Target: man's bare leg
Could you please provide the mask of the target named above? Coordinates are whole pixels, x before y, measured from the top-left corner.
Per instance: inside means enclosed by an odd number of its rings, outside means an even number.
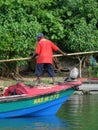
[[[54,85],[55,81],[55,78],[53,76],[52,78],[52,82]]]
[[[41,81],[40,77],[37,77],[37,83],[40,84],[41,82]]]

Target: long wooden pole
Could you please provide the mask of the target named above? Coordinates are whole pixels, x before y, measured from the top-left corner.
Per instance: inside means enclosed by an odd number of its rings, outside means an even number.
[[[29,57],[25,58],[18,58],[12,59],[0,60],[0,63],[5,62],[19,61],[31,60],[31,58]],[[67,56],[81,55],[88,54],[98,53],[98,51],[91,51],[87,52],[80,52],[67,54]],[[53,57],[61,57],[63,55],[61,54],[55,54],[57,55],[53,55]]]
[[[8,62],[17,61],[21,61],[30,60],[32,58],[28,57],[30,58],[18,58],[12,59],[0,60],[0,62]]]
[[[79,55],[89,54],[98,53],[98,51],[90,51],[88,52],[83,52],[73,53],[67,54],[68,56]],[[63,55],[61,54],[55,54],[57,55],[53,55],[53,57],[59,57]]]

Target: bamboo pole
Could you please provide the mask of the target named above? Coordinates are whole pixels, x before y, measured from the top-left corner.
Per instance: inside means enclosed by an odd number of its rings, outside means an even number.
[[[8,62],[17,61],[21,61],[30,60],[32,58],[28,57],[26,58],[18,58],[12,59],[0,60],[0,62]]]
[[[31,60],[31,57],[26,57],[28,58],[18,58],[12,59],[0,60],[0,63],[5,62],[19,61]],[[81,55],[88,54],[98,53],[98,51],[91,51],[87,52],[80,52],[67,54],[67,56]],[[61,57],[63,55],[61,54],[55,54],[57,55],[53,55],[53,57]]]
[[[80,52],[67,54],[67,56],[80,55],[89,54],[98,53],[98,51],[91,51],[87,52]],[[53,55],[53,57],[59,57],[63,55],[61,54],[55,54],[57,55]]]

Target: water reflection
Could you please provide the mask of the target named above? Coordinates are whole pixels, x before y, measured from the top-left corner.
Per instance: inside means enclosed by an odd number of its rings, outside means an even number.
[[[59,112],[59,117],[63,118],[61,119],[66,119],[66,121],[70,124],[69,126],[70,130],[97,130],[98,128],[98,122],[97,124],[98,120],[98,95],[74,95],[64,104],[63,105]]]
[[[31,118],[33,117],[27,118],[16,118],[4,119],[0,119],[0,129],[5,130],[50,130],[48,129],[55,130],[60,130],[64,128],[67,128],[68,126],[68,124],[64,121],[66,120],[63,120],[56,116],[50,116],[46,117],[35,117]]]

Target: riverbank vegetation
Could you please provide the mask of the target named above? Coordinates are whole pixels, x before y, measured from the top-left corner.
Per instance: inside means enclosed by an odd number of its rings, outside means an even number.
[[[0,59],[9,59],[14,58],[25,57],[29,56],[29,54],[35,50],[36,42],[36,36],[39,32],[43,32],[46,38],[50,39],[51,40],[55,43],[64,51],[68,53],[80,52],[87,51],[94,51],[98,50],[98,1],[96,0],[42,0],[1,0],[0,3]],[[29,61],[17,61],[13,62],[5,63],[0,63],[0,74],[6,76],[13,72],[19,71],[19,67],[28,64]],[[80,60],[81,57],[77,58]]]

